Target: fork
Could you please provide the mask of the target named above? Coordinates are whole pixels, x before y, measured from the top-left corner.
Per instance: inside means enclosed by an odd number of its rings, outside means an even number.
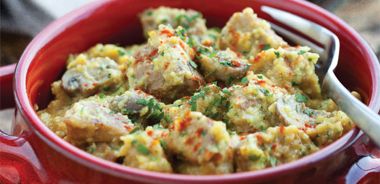
[[[312,51],[320,55],[320,59],[316,67],[316,72],[323,90],[327,96],[334,100],[338,105],[354,122],[379,148],[380,146],[380,116],[374,112],[364,104],[353,96],[351,94],[342,84],[337,78],[334,73],[334,70],[338,63],[340,44],[338,37],[333,33],[327,29],[315,23],[285,11],[262,5],[261,10],[271,16],[275,20],[292,29],[309,37],[316,43],[320,44],[322,47],[282,27],[271,22],[269,22],[274,30],[296,44],[310,47]]]

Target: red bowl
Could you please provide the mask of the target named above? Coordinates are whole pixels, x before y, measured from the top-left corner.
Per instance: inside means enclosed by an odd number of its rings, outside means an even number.
[[[136,0],[111,0],[107,1],[97,1],[68,14],[52,23],[33,39],[25,51],[18,64],[14,74],[14,88],[11,90],[12,66],[0,69],[1,99],[1,108],[11,107],[13,104],[11,98],[13,91],[15,98],[16,109],[13,125],[12,136],[0,133],[0,182],[43,183],[70,182],[103,183],[137,182],[154,183],[239,183],[272,182],[284,183],[301,182],[352,181],[350,182],[367,181],[376,182],[380,181],[380,160],[367,157],[360,159],[362,155],[379,154],[373,147],[359,129],[354,129],[330,145],[313,154],[296,161],[276,167],[257,171],[231,174],[219,176],[196,176],[173,174],[165,174],[141,170],[124,166],[97,158],[75,147],[61,139],[46,127],[37,116],[35,107],[45,108],[51,99],[50,84],[60,78],[65,69],[67,56],[71,53],[77,53],[85,50],[97,43],[112,43],[127,44],[143,42],[142,30],[136,15],[147,8],[163,5],[182,8],[191,8],[202,12],[207,21],[208,26],[217,26],[222,27],[233,13],[247,7],[252,7],[260,17],[273,21],[270,17],[260,10],[261,5],[266,5],[294,13],[328,28],[338,36],[341,42],[340,60],[336,73],[338,77],[347,88],[358,91],[363,95],[365,103],[377,113],[380,108],[380,68],[377,58],[363,39],[351,28],[337,17],[316,6],[304,1],[253,0],[249,1],[215,0],[204,1],[200,0],[180,0],[176,1],[170,0],[144,1]]]

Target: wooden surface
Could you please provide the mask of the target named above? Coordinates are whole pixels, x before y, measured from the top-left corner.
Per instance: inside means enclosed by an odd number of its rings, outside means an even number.
[[[380,56],[380,0],[314,0],[313,2],[325,8],[334,13],[345,21],[349,24],[362,35],[364,39],[368,41],[370,45],[374,50],[379,59]],[[10,110],[0,111],[0,129],[8,131],[13,111],[12,109],[8,109]],[[5,48],[9,49],[8,45],[18,45],[18,50],[23,50],[24,44],[7,43],[2,41],[1,44],[2,54]],[[9,63],[9,61],[0,61],[0,63]],[[15,58],[20,56],[8,56]],[[22,52],[15,52],[19,54]],[[3,55],[1,58],[3,59]]]

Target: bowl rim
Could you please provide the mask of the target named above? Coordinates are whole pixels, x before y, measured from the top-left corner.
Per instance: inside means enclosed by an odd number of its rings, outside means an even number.
[[[212,175],[200,176],[176,174],[169,174],[142,170],[136,168],[128,167],[101,159],[85,152],[65,141],[52,132],[39,118],[33,107],[30,103],[26,89],[26,79],[29,67],[35,56],[39,51],[41,47],[50,41],[58,33],[72,22],[78,17],[93,11],[102,6],[116,0],[108,1],[102,1],[98,0],[81,7],[56,20],[50,24],[37,35],[27,47],[21,57],[16,68],[14,80],[14,92],[18,110],[22,115],[33,132],[47,144],[71,159],[84,165],[109,174],[123,178],[128,178],[143,182],[154,181],[170,182],[177,181],[194,182],[199,181],[208,182],[225,181],[223,182],[250,179],[262,179],[275,174],[279,175],[309,167],[318,162],[332,155],[345,149],[350,146],[360,138],[364,134],[357,128],[353,129],[331,144],[316,152],[295,161],[271,168],[262,169],[258,171],[235,173],[224,175]],[[376,93],[380,91],[380,65],[375,55],[369,46],[359,34],[344,22],[334,15],[317,6],[305,1],[293,1],[291,2],[311,11],[318,13],[333,22],[346,32],[352,39],[352,41],[358,43],[357,47],[364,50],[363,52],[369,59],[368,65],[371,71],[371,77],[373,81],[372,88],[371,100],[368,106],[375,111],[379,111],[380,107],[380,94]]]

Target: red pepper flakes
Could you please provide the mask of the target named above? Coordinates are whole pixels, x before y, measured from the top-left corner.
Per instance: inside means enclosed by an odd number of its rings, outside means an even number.
[[[261,44],[258,46],[260,50],[262,50],[269,44]]]
[[[136,63],[140,63],[140,62],[144,61],[144,58],[142,57],[138,57],[140,58],[136,58]]]
[[[262,144],[264,140],[263,139],[262,135],[260,134],[256,134],[256,137],[259,144]]]
[[[173,36],[174,34],[169,30],[165,29],[161,31],[161,34],[164,34],[168,36],[169,37]]]
[[[203,128],[198,128],[196,132],[196,136],[200,137],[202,134],[204,130]]]
[[[258,80],[257,83],[258,84],[263,87],[266,83],[266,81],[262,80]]]
[[[192,137],[188,137],[185,142],[186,145],[192,145],[193,143],[193,138]]]
[[[154,49],[149,55],[149,57],[152,57],[156,55],[158,51],[158,49]]]
[[[255,62],[259,62],[262,57],[263,57],[264,53],[265,52],[260,52],[253,60],[254,64]]]
[[[232,41],[231,45],[236,46],[238,43],[239,38],[240,40],[240,36],[234,29],[230,29],[229,32],[232,36],[232,40],[231,43]]]
[[[165,62],[167,63],[164,63],[164,68],[165,70],[169,67],[170,63],[169,62]]]
[[[306,123],[305,126],[307,128],[315,128],[315,125],[310,124]]]
[[[282,125],[281,124],[279,130],[281,134],[284,134],[284,129],[286,128]]]
[[[222,155],[219,153],[217,153],[213,155],[212,160],[212,161],[217,162],[221,161],[222,159]]]
[[[148,130],[147,133],[148,136],[152,136],[153,135],[153,131],[152,130]]]
[[[207,40],[203,42],[203,45],[207,46],[211,46],[212,45],[212,41],[208,40]]]
[[[240,136],[240,139],[241,141],[246,139],[246,136]]]
[[[231,62],[233,66],[238,67],[242,66],[241,65],[241,63],[237,62],[239,61],[233,60]]]
[[[167,137],[168,136],[168,132],[162,132],[161,135],[161,137]]]
[[[301,127],[297,129],[301,130],[306,133],[307,128],[305,127]]]
[[[193,151],[195,152],[200,148],[201,144],[202,143],[198,143],[194,146]]]
[[[190,112],[187,112],[184,119],[183,120],[179,122],[179,126],[178,131],[180,132],[186,129],[189,124],[190,124],[191,120],[192,120],[190,116]]]
[[[124,127],[128,132],[132,130],[134,127],[130,125],[124,125]]]
[[[277,144],[275,143],[273,144],[272,144],[271,148],[273,151],[276,150],[277,146]]]
[[[183,41],[181,41],[179,42],[182,49],[185,50],[186,50],[185,47],[185,45]]]

